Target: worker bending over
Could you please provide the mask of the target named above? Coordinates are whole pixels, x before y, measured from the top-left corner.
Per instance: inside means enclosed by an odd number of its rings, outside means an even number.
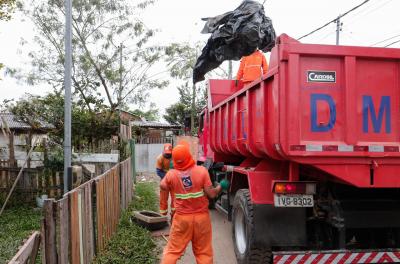
[[[170,168],[171,159],[172,155],[172,145],[170,144],[164,144],[163,153],[161,154],[157,157],[156,166],[156,171],[157,175],[161,178],[161,181],[163,179]],[[168,214],[168,207],[169,191],[164,190],[160,189],[160,212],[163,216]],[[174,196],[172,192],[171,195],[171,219],[175,211],[174,205]]]
[[[215,189],[212,185],[209,174],[206,168],[202,166],[196,166],[189,149],[188,145],[182,143],[173,148],[172,155],[174,169],[170,170],[160,184],[160,188],[175,193],[175,202],[176,212],[173,220],[168,243],[164,249],[163,255],[162,264],[175,264],[183,254],[189,242],[191,241],[193,251],[197,264],[213,264],[212,233],[211,222],[208,207],[208,198],[213,199],[220,193],[222,189],[227,189],[229,185],[229,181],[223,180]]]
[[[242,57],[239,68],[236,78],[236,87],[237,85],[237,81],[241,81],[245,84],[249,83],[253,81],[262,77],[262,75],[266,74],[268,69],[268,65],[265,57],[261,51],[257,49],[256,51],[251,54],[252,55]]]

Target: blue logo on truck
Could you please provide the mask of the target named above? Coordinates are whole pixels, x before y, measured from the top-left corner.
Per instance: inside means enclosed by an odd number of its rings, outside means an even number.
[[[336,121],[336,105],[331,95],[325,94],[311,94],[310,102],[311,116],[311,132],[327,132],[333,129],[335,125]],[[372,97],[373,96],[363,95],[362,100],[363,130],[364,134],[369,132],[369,120],[371,120],[374,133],[379,133],[381,132],[383,120],[385,119],[385,133],[391,133],[391,109],[390,96],[382,96],[379,104],[378,112],[376,112]],[[322,124],[318,123],[318,111],[317,107],[319,101],[328,104],[330,112],[329,120],[326,124]]]
[[[382,96],[379,108],[378,117],[376,114],[375,108],[373,103],[372,96],[368,96],[364,95],[363,98],[363,132],[368,133],[369,124],[368,120],[368,113],[372,114],[371,115],[371,119],[374,133],[380,133],[382,126],[383,119],[384,115],[386,120],[385,125],[385,133],[391,133],[391,125],[390,96]]]
[[[311,94],[311,131],[314,132],[327,132],[331,130],[334,126],[336,122],[336,106],[333,99],[330,95],[326,94]],[[318,101],[322,101],[326,102],[329,106],[330,112],[330,116],[329,121],[326,125],[322,124],[318,124],[317,111],[317,103]]]

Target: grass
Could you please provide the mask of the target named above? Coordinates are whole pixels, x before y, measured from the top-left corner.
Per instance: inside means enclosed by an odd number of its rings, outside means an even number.
[[[39,230],[40,228],[41,210],[33,210],[33,208],[25,207],[11,207],[13,208],[6,209],[0,217],[0,263],[7,263],[7,260],[10,260],[17,252],[20,245],[21,247],[23,239],[27,239],[30,234],[35,230]]]
[[[94,263],[99,264],[109,264],[113,263],[118,264],[151,264],[156,263],[157,257],[155,252],[156,246],[148,231],[131,222],[130,217],[134,210],[144,210],[142,209],[157,211],[158,209],[158,199],[156,193],[155,194],[156,183],[137,183],[135,192],[136,198],[122,216],[119,224],[117,233],[113,237],[108,244],[105,251],[100,254],[95,260]]]

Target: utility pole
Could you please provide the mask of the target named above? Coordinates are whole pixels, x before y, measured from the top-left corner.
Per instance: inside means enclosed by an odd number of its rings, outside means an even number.
[[[342,31],[342,27],[343,23],[340,22],[341,15],[340,14],[336,20],[337,27],[336,30],[336,45],[340,45],[339,44],[340,31]]]
[[[229,60],[228,69],[228,79],[231,80],[232,80],[232,60]]]
[[[122,56],[123,44],[121,43],[119,48],[120,50],[120,66],[119,70],[120,74],[120,84],[119,91],[118,96],[119,94],[118,103],[120,103],[120,100],[122,96],[122,79],[123,69],[122,71],[123,67],[123,61]]]
[[[195,126],[196,108],[196,103],[195,99],[196,95],[196,87],[195,83],[193,83],[192,90],[192,103],[191,120],[191,135],[194,136],[195,132]]]
[[[71,116],[71,84],[72,56],[72,0],[66,0],[65,3],[66,15],[65,19],[66,23],[65,28],[65,61],[64,84],[65,88],[64,109],[65,113],[64,114],[64,173],[63,177],[64,183],[64,193],[67,193],[69,191],[72,174],[71,165]]]

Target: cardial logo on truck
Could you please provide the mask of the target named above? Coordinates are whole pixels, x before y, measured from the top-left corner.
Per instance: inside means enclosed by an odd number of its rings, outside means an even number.
[[[311,71],[307,71],[307,81],[310,82],[322,82],[335,83],[336,81],[336,72],[334,71],[319,71],[309,70]]]

